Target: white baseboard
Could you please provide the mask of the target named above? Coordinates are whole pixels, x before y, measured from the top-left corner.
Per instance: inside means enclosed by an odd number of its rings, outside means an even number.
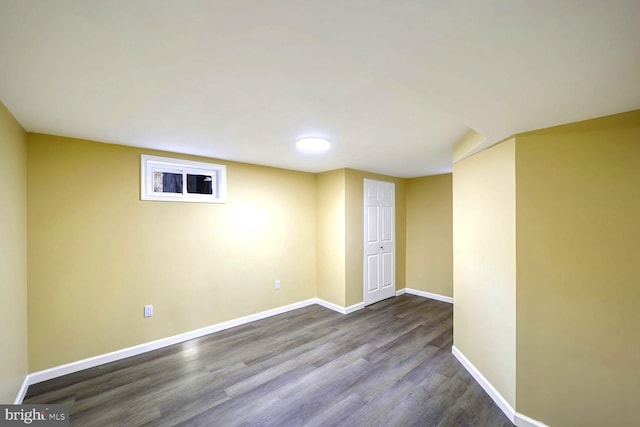
[[[342,314],[346,314],[345,312],[345,308],[341,306],[327,301],[319,298],[316,298],[316,304],[332,310]]]
[[[539,421],[535,420],[520,413],[516,412],[515,415],[515,420],[514,424],[518,427],[549,427],[549,426]]]
[[[360,303],[355,304],[345,308],[345,314],[348,314],[359,310],[364,308],[364,302],[360,302]]]
[[[337,312],[343,314],[348,314],[361,309],[365,307],[363,302],[352,305],[346,308],[319,298],[315,298],[315,302],[319,305]]]
[[[24,379],[16,397],[14,404],[21,404],[24,399],[25,396],[29,385],[29,377],[27,374]]]
[[[505,414],[511,422],[514,422],[515,410],[506,400],[480,372],[460,351],[457,347],[453,346],[452,349],[452,353],[485,391]]]
[[[518,427],[549,427],[549,426],[539,421],[533,419],[517,412],[495,388],[469,360],[464,355],[457,347],[453,346],[452,349],[452,353],[492,399],[508,418],[513,423]]]
[[[169,337],[149,342],[104,354],[28,374],[25,378],[16,398],[16,404],[20,404],[23,400],[29,385],[34,384],[93,367],[119,360],[200,337],[223,330],[287,312],[314,304],[320,305],[343,314],[348,314],[363,308],[365,304],[359,303],[345,308],[318,298],[312,298],[300,302],[250,315]]]
[[[396,297],[406,293],[449,303],[453,303],[453,298],[441,295],[408,288],[403,288],[396,291]],[[343,314],[348,314],[361,309],[364,308],[364,301],[345,308],[341,306],[319,298],[315,298],[317,304]]]
[[[44,370],[31,373],[27,375],[16,398],[16,404],[21,403],[29,385],[34,384],[75,372],[115,361],[179,343],[244,324],[280,314],[317,303],[316,298],[312,298],[300,302],[219,323],[195,330],[119,350]]]
[[[405,288],[397,291],[396,294],[397,296],[405,293],[432,299],[453,304],[454,302],[454,298],[438,294],[423,291],[411,288]]]

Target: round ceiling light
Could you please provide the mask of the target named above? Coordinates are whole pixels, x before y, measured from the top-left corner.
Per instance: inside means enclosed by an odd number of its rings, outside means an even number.
[[[307,152],[313,153],[317,153],[325,151],[329,149],[331,145],[329,141],[323,138],[315,137],[306,137],[298,140],[296,144],[297,148],[302,151]]]

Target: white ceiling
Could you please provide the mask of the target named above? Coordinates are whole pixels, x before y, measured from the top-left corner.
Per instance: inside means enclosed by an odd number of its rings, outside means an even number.
[[[47,133],[315,172],[347,167],[404,177],[450,172],[452,145],[471,128],[487,137],[487,145],[521,132],[640,108],[640,0],[414,0],[200,0],[0,0],[0,99],[27,131]],[[301,136],[325,136],[334,143],[330,152],[314,156],[297,152],[294,143]]]

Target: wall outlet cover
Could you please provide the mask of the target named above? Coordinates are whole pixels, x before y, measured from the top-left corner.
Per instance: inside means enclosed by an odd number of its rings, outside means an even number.
[[[144,308],[144,316],[145,318],[154,316],[153,315],[153,305],[145,305]]]

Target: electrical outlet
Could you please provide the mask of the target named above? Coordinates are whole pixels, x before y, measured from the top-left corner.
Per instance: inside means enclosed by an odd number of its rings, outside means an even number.
[[[275,287],[276,291],[278,289],[280,289],[280,280],[276,280],[275,283]]]
[[[144,308],[144,316],[145,318],[152,317],[153,315],[153,305],[145,305]]]

